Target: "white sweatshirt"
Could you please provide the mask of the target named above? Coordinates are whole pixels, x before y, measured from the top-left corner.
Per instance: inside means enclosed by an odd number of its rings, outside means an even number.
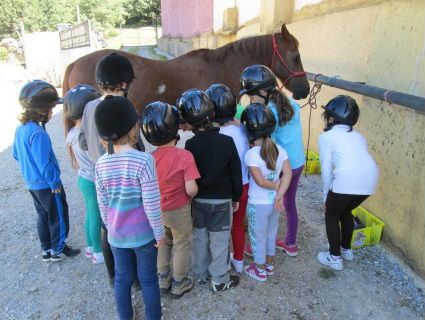
[[[345,125],[335,125],[332,129],[321,134],[318,141],[323,185],[323,196],[325,202],[330,189],[336,193],[344,194],[363,195],[373,195],[376,191],[379,174],[378,168],[374,160],[368,151],[367,142],[365,138],[358,132],[353,130],[349,133],[349,126]]]

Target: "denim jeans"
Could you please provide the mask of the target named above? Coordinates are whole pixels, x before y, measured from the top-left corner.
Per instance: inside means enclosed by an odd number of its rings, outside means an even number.
[[[131,298],[131,288],[135,277],[138,277],[142,289],[145,311],[145,319],[150,320],[158,320],[162,317],[159,287],[157,273],[157,248],[154,246],[156,242],[152,241],[143,246],[135,248],[118,248],[111,246],[115,261],[115,280],[114,287],[117,310],[120,320],[128,320],[133,318],[133,312]]]

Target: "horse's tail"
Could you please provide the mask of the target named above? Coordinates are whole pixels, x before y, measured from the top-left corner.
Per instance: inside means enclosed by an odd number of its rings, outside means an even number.
[[[69,84],[69,77],[71,73],[75,62],[72,62],[72,63],[68,65],[65,71],[65,72],[62,84],[62,96],[65,96],[66,94],[69,90],[70,89]]]

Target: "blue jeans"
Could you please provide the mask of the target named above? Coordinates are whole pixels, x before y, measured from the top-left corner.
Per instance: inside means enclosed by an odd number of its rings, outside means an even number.
[[[150,320],[156,320],[161,318],[162,314],[161,309],[160,294],[157,273],[157,249],[155,246],[156,241],[152,241],[143,246],[135,248],[118,248],[111,246],[115,261],[115,279],[114,288],[117,310],[120,320],[125,320],[132,319],[133,313],[131,298],[131,288],[136,275],[141,285],[145,309],[145,319]]]

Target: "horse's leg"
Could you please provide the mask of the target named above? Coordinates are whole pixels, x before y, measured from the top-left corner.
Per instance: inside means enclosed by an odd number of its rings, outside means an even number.
[[[62,84],[62,96],[65,96],[66,94],[69,90],[70,89],[69,84],[69,77],[71,73],[75,62],[72,62],[72,63],[68,65],[65,71],[65,72]]]

